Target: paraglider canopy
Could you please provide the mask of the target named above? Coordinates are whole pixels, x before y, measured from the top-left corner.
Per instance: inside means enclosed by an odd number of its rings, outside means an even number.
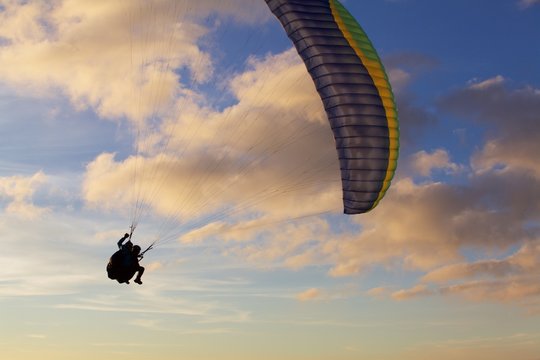
[[[344,213],[349,214],[358,214],[372,210],[380,201],[389,187],[396,168],[399,148],[399,136],[397,112],[391,88],[387,75],[376,51],[365,33],[358,23],[338,0],[265,0],[269,8],[279,20],[296,48],[314,82],[325,108],[327,116],[333,131],[340,163],[343,193]]]

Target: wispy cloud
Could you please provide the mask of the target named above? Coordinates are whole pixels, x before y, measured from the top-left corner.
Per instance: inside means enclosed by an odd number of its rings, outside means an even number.
[[[297,299],[301,301],[306,301],[315,300],[319,298],[321,298],[322,294],[320,290],[316,288],[312,288],[307,290],[306,290],[298,294],[297,295]]]
[[[512,89],[504,76],[477,81],[443,97],[437,109],[480,122],[488,128],[485,141],[471,159],[472,172],[453,161],[451,150],[416,151],[410,173],[399,173],[382,205],[367,215],[339,221],[325,217],[302,218],[341,208],[339,173],[331,132],[312,82],[294,50],[250,58],[244,69],[224,80],[224,90],[235,100],[225,107],[213,106],[186,84],[191,81],[199,86],[211,78],[215,67],[211,54],[198,45],[212,29],[201,24],[200,17],[212,9],[240,19],[258,7],[249,2],[225,2],[201,1],[189,7],[193,15],[179,28],[175,27],[173,7],[158,6],[149,13],[129,2],[93,2],[82,8],[79,2],[69,0],[61,4],[11,3],[1,12],[0,74],[4,84],[20,91],[33,91],[35,96],[48,96],[59,90],[79,109],[91,108],[104,118],[126,118],[138,124],[155,112],[163,121],[145,126],[135,144],[140,154],[129,157],[105,151],[86,165],[82,195],[90,208],[124,211],[137,199],[146,201],[151,211],[171,220],[192,221],[190,231],[172,231],[171,240],[180,239],[185,245],[220,244],[215,251],[241,261],[244,266],[302,268],[314,265],[324,265],[333,277],[353,276],[378,268],[422,273],[409,289],[374,288],[369,295],[390,295],[397,299],[450,294],[475,299],[537,302],[537,288],[526,273],[538,270],[525,264],[527,258],[536,259],[534,248],[540,211],[539,198],[538,132],[539,90],[531,87]],[[80,283],[96,283],[93,265],[81,256],[72,260],[82,266],[72,275],[64,275],[71,269],[61,261],[76,250],[55,251],[62,247],[54,242],[46,260],[34,254],[26,259],[19,252],[3,258],[10,266],[1,275],[1,295],[77,294]],[[115,299],[101,298],[66,301],[58,307],[99,311],[153,312],[199,317],[205,321],[247,321],[249,313],[233,307],[221,312],[215,303],[193,304],[165,294],[165,288],[205,292],[208,284],[192,282],[178,289],[169,280],[157,288],[138,289],[144,301],[119,307]],[[405,146],[414,142],[416,131],[437,122],[432,112],[416,105],[405,90],[415,73],[435,68],[437,61],[420,55],[406,54],[388,62],[392,79],[397,85]],[[44,210],[33,203],[33,194],[48,179],[42,172],[29,177],[6,177],[0,183],[8,214],[43,214]],[[105,254],[104,245],[121,235],[121,229],[111,226],[86,236],[88,247]],[[467,176],[460,185],[438,181],[414,182],[418,175],[429,176],[437,169],[452,174],[461,170]],[[326,298],[323,288],[316,287],[297,294],[301,300]],[[153,262],[146,267],[171,277],[165,262]],[[479,260],[466,261],[462,249],[479,248]],[[153,23],[147,17],[162,25],[133,33],[135,23]],[[40,266],[49,270],[37,277],[30,269]],[[141,321],[136,325],[152,327],[160,324]],[[63,237],[78,237],[72,228]],[[175,6],[187,7],[188,2],[177,2]],[[27,243],[40,244],[34,237]],[[263,226],[277,222],[279,227]],[[282,223],[283,219],[301,219]]]
[[[498,75],[494,77],[486,80],[480,81],[476,79],[472,81],[469,87],[470,89],[475,90],[483,90],[487,89],[491,87],[498,86],[504,83],[505,81],[504,77],[500,75]]]
[[[160,214],[188,219],[216,214],[212,223],[204,229],[227,226],[221,222],[225,215],[239,216],[249,212],[266,213],[266,220],[292,218],[341,208],[339,198],[334,196],[340,190],[332,135],[312,83],[294,51],[287,52],[261,59],[252,59],[246,71],[231,79],[230,87],[239,102],[221,111],[201,107],[194,103],[182,107],[181,117],[167,120],[159,132],[150,134],[153,144],[167,144],[148,151],[148,156],[117,161],[114,154],[102,154],[88,165],[84,188],[85,199],[91,204],[103,207],[123,207],[134,202],[133,196],[137,196]],[[310,207],[303,206],[309,198]],[[138,173],[136,181],[132,179]]]
[[[0,177],[0,198],[8,198],[8,204],[6,205],[5,212],[9,214],[13,214],[27,219],[31,219],[39,217],[48,212],[48,209],[34,205],[33,200],[33,196],[38,188],[46,182],[46,175],[42,172],[38,172],[31,176],[23,176],[19,175],[7,177]]]
[[[467,263],[459,263],[443,266],[435,269],[426,274],[422,279],[423,284],[419,284],[412,288],[397,291],[391,295],[399,300],[429,295],[443,295],[460,296],[475,301],[496,301],[507,303],[520,304],[534,312],[540,311],[540,288],[534,279],[540,275],[540,268],[539,241],[525,243],[517,252],[501,260],[483,260]]]
[[[493,349],[496,348],[498,354],[502,354],[503,357],[510,356],[518,351],[524,353],[535,354],[538,350],[538,345],[539,333],[529,333],[511,332],[507,335],[484,337],[480,336],[468,337],[464,336],[440,341],[424,342],[409,348],[407,352],[409,356],[415,357],[422,356],[435,357],[439,359],[448,360],[461,356],[479,358],[491,358],[493,355]],[[534,359],[534,355],[530,358]]]
[[[519,3],[520,7],[524,8],[528,8],[535,5],[540,4],[540,0],[519,0]]]
[[[534,147],[537,124],[531,115],[539,104],[537,92],[530,88],[511,90],[505,82],[496,80],[480,87],[467,87],[450,95],[441,102],[445,108],[464,116],[471,116],[489,126],[487,141],[472,158],[474,168],[468,169],[451,162],[449,153],[443,149],[430,153],[423,151],[414,155],[411,176],[427,175],[437,168],[453,172],[461,170],[468,180],[457,185],[443,182],[430,182],[416,183],[412,177],[402,176],[395,181],[384,203],[372,212],[354,219],[361,225],[362,230],[359,234],[343,233],[319,243],[312,243],[312,251],[318,252],[317,261],[331,265],[330,274],[336,276],[349,276],[378,268],[421,271],[425,273],[412,288],[392,291],[391,287],[377,288],[369,294],[379,296],[391,294],[396,300],[435,295],[459,296],[476,301],[514,302],[533,310],[538,304],[538,288],[533,279],[537,271],[536,242],[540,212],[537,201],[530,201],[540,196]],[[517,153],[509,148],[496,154],[487,161],[492,140],[509,146],[520,142],[531,151]],[[468,248],[477,249],[476,260],[466,261],[462,252]],[[483,161],[499,166],[478,166]],[[314,290],[303,295],[317,295]],[[529,129],[529,134],[525,134],[523,128]]]
[[[194,3],[185,1],[148,3],[131,1],[109,2],[105,1],[83,2],[67,0],[53,3],[32,2],[28,3],[7,2],[0,13],[0,20],[3,25],[0,34],[4,46],[0,47],[0,72],[3,82],[21,91],[43,97],[59,92],[69,98],[78,109],[90,108],[96,110],[102,117],[111,118],[127,117],[135,121],[139,121],[172,105],[177,95],[189,91],[181,85],[189,82],[174,71],[181,68],[188,68],[194,82],[205,82],[211,75],[214,68],[209,54],[198,47],[198,43],[211,29],[201,24],[200,17],[212,11],[227,15],[243,21],[259,21],[265,18],[262,6],[254,6],[248,1],[223,1],[218,4],[205,0]],[[177,19],[182,19],[181,26],[177,26]]]
[[[454,92],[441,100],[441,106],[445,110],[466,118],[474,120],[489,127],[489,138],[480,151],[473,156],[472,163],[478,172],[500,167],[510,171],[520,171],[531,172],[536,178],[540,178],[540,167],[535,155],[538,148],[537,134],[539,127],[536,115],[540,110],[540,95],[537,89],[530,87],[513,89],[503,81],[501,76],[479,83],[484,85],[480,87],[468,88]]]
[[[413,165],[420,175],[425,176],[429,176],[434,170],[441,169],[451,174],[456,172],[460,170],[460,166],[457,164],[450,161],[449,155],[447,151],[443,149],[437,149],[430,153],[423,150],[413,155]]]

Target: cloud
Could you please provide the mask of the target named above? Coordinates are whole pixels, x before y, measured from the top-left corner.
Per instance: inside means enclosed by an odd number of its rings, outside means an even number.
[[[414,183],[413,175],[427,175],[435,168],[447,168],[454,171],[461,167],[450,162],[450,154],[443,150],[428,153],[424,151],[414,154],[410,177],[402,176],[395,181],[381,205],[371,212],[356,219],[363,229],[359,235],[343,234],[324,245],[334,264],[330,271],[333,276],[348,276],[365,272],[376,267],[419,271],[423,274],[411,288],[394,291],[391,296],[400,300],[433,295],[453,295],[477,301],[511,302],[533,309],[539,308],[538,287],[534,279],[538,270],[537,240],[540,228],[540,208],[536,199],[540,199],[540,181],[536,157],[538,122],[534,120],[540,105],[537,89],[527,87],[512,90],[502,77],[495,77],[476,86],[468,86],[443,98],[440,104],[445,111],[477,121],[486,127],[486,141],[471,158],[472,168],[465,171],[466,181],[458,184],[439,182]],[[467,261],[463,254],[470,250],[474,251],[475,259]],[[501,147],[496,152],[493,148],[494,143]]]
[[[381,287],[376,287],[368,290],[367,292],[366,290],[366,294],[372,297],[378,298],[382,298],[388,295],[390,289],[386,287],[380,286]]]
[[[420,284],[413,287],[414,288],[400,290],[393,293],[392,298],[396,300],[408,300],[419,297],[432,296],[449,296],[458,297],[469,301],[486,303],[487,302],[494,302],[524,307],[529,313],[537,315],[540,314],[540,286],[530,278],[510,278],[502,280],[480,280],[464,282],[458,284],[436,287]]]
[[[331,289],[311,288],[303,291],[296,294],[295,298],[299,301],[303,302],[312,301],[331,301],[339,299],[344,299],[358,296],[358,290],[356,285],[348,285]]]
[[[212,238],[216,234],[228,242],[223,252],[265,266],[271,264],[296,268],[317,264],[335,264],[333,275],[353,273],[361,268],[354,252],[342,259],[343,244],[355,243],[356,234],[332,234],[327,218],[287,223],[271,229],[264,225],[341,209],[339,174],[333,140],[321,103],[307,72],[294,50],[249,60],[245,70],[228,78],[225,87],[237,101],[221,110],[201,100],[200,95],[182,88],[176,93],[171,90],[175,82],[185,83],[180,72],[171,71],[183,67],[189,69],[195,81],[203,82],[213,69],[210,55],[200,50],[196,43],[208,34],[209,29],[194,21],[172,32],[174,47],[169,47],[158,30],[168,31],[171,18],[167,8],[159,4],[151,15],[138,8],[125,8],[126,4],[94,3],[79,7],[68,1],[45,8],[14,6],[12,18],[26,19],[32,32],[20,34],[11,26],[1,35],[10,39],[10,46],[2,48],[1,59],[12,62],[16,53],[26,54],[19,65],[34,69],[34,65],[48,64],[48,72],[30,73],[38,85],[60,87],[79,107],[92,107],[103,117],[127,116],[136,121],[163,107],[163,122],[142,130],[136,145],[140,154],[125,158],[113,153],[103,153],[87,165],[82,194],[90,208],[130,211],[133,203],[139,200],[141,213],[152,211],[169,220],[195,223],[194,230],[181,237],[184,242],[194,242]],[[417,138],[417,130],[434,120],[432,115],[415,106],[404,95],[400,101],[400,115],[403,120],[403,137]],[[137,34],[121,14],[131,14],[133,23],[144,23],[147,15],[164,21],[162,27]],[[367,252],[365,261],[370,264],[396,256],[383,253],[381,247],[379,256],[368,260],[375,252]],[[22,88],[29,79],[7,77],[6,82]],[[154,51],[144,52],[143,34],[156,44]],[[28,16],[15,13],[24,10],[45,18],[37,22],[37,15]],[[192,11],[198,11],[211,3],[203,1]],[[135,69],[125,67],[134,58]],[[169,60],[169,55],[179,51],[180,55]],[[141,57],[150,65],[139,66]],[[16,74],[27,74],[22,67]],[[119,78],[128,79],[125,85]]]
[[[7,177],[0,177],[0,198],[7,198],[9,201],[5,208],[5,213],[12,214],[28,219],[33,219],[39,217],[48,212],[47,208],[41,207],[34,205],[32,199],[37,189],[46,183],[47,179],[46,175],[40,171],[31,176],[23,176],[19,175]]]
[[[3,246],[0,261],[3,265],[0,271],[0,298],[35,297],[58,295],[65,295],[64,300],[80,293],[85,289],[95,290],[94,286],[108,280],[105,271],[105,266],[109,255],[115,250],[118,234],[109,239],[109,244],[105,246],[96,244],[93,231],[97,228],[102,230],[111,226],[112,219],[102,219],[98,222],[94,219],[95,214],[77,212],[75,215],[67,209],[53,207],[47,216],[32,218],[30,221],[15,214],[3,214],[0,220],[0,231],[3,235]],[[112,226],[119,228],[117,224]]]
[[[142,263],[148,271],[143,275],[147,280],[143,286],[122,286],[106,277],[105,267],[109,256],[116,250],[116,241],[121,233],[113,231],[108,244],[93,240],[106,236],[93,233],[96,229],[104,233],[109,229],[120,228],[115,221],[101,217],[99,222],[91,219],[92,213],[84,212],[71,216],[54,211],[45,219],[34,219],[30,227],[27,220],[10,215],[0,217],[0,231],[3,235],[0,276],[0,299],[7,302],[27,297],[29,303],[37,302],[40,308],[71,309],[90,311],[139,314],[131,319],[144,318],[144,314],[153,314],[152,319],[163,313],[164,325],[170,324],[170,314],[206,322],[241,322],[249,320],[249,312],[227,302],[220,302],[217,298],[225,293],[245,292],[250,283],[233,277],[227,270],[226,261],[219,261],[211,255],[195,252],[188,267],[179,265],[179,254],[173,250],[167,249],[157,256],[156,251],[148,253]],[[207,265],[202,265],[206,260],[218,268],[212,273]],[[137,321],[134,325],[151,327],[151,322]],[[211,301],[207,301],[196,294],[210,294]],[[141,241],[143,233],[138,232],[137,241]],[[191,250],[183,248],[182,257]],[[159,274],[151,273],[159,268]]]
[[[460,166],[450,161],[448,152],[443,149],[437,149],[430,154],[423,150],[413,155],[413,165],[420,175],[425,176],[429,176],[433,171],[437,169],[441,169],[446,170],[449,174],[459,171]]]
[[[406,94],[407,86],[417,77],[423,73],[432,71],[439,63],[439,61],[431,57],[424,54],[408,52],[404,52],[400,53],[397,53],[387,56],[382,60],[387,70],[392,88],[395,94],[399,97]]]
[[[496,166],[479,172],[477,166],[467,169],[450,161],[451,155],[447,150],[439,149],[432,152],[420,151],[413,156],[412,175],[403,174],[395,180],[387,196],[377,209],[360,217],[348,218],[344,221],[350,229],[351,223],[358,223],[359,231],[339,231],[328,227],[329,222],[315,218],[306,223],[299,221],[272,229],[258,226],[273,222],[272,218],[251,219],[245,223],[212,222],[184,236],[184,242],[199,242],[219,235],[214,241],[225,240],[224,253],[260,266],[282,266],[298,268],[314,265],[328,266],[330,275],[338,277],[355,275],[375,268],[420,272],[418,283],[407,289],[392,291],[393,285],[374,290],[372,295],[388,295],[400,300],[415,298],[421,296],[448,295],[496,301],[535,302],[535,288],[528,277],[521,276],[532,270],[512,262],[502,261],[493,257],[511,253],[513,249],[531,245],[538,233],[538,228],[533,225],[540,219],[539,203],[529,200],[540,196],[540,185],[533,170],[537,164],[526,163],[519,167],[513,165],[510,171],[502,171]],[[530,89],[508,90],[506,82],[493,81],[489,86],[467,87],[442,99],[445,106],[461,92],[471,92],[480,99],[494,91],[499,93],[499,101],[510,107],[522,96],[533,107],[535,91]],[[502,118],[496,117],[489,119],[483,114],[490,102],[479,102],[477,111],[467,112],[461,106],[474,106],[468,102],[468,96],[463,96],[464,102],[453,102],[452,111],[465,114],[481,114],[474,119],[490,124],[488,135],[496,139],[506,126]],[[418,175],[429,175],[436,168],[451,172],[464,171],[465,181],[459,184],[429,181],[418,184],[412,179]],[[468,263],[462,253],[467,249],[474,249],[478,259]],[[527,111],[519,111],[514,118],[519,123],[529,121]],[[519,136],[518,131],[507,133],[509,143],[515,141],[511,136]],[[490,140],[488,136],[485,148],[480,147],[479,154],[486,150]],[[494,291],[498,285],[502,292]],[[516,289],[509,290],[513,283]],[[277,107],[286,106],[278,102]]]
[[[437,60],[423,54],[415,53],[398,53],[386,57],[383,59],[392,87],[398,111],[398,117],[400,128],[400,147],[402,151],[409,148],[413,149],[421,140],[422,136],[438,121],[434,113],[416,104],[416,100],[412,92],[409,91],[409,85],[423,73],[428,72],[438,65]]]
[[[482,302],[491,301],[495,301],[505,303],[522,304],[531,309],[534,307],[536,313],[540,308],[540,285],[531,281],[531,279],[514,279],[509,281],[476,281],[445,287],[440,290],[444,295],[458,295],[469,300]],[[530,302],[534,298],[535,304]]]
[[[203,24],[202,18],[216,12],[240,21],[260,21],[265,18],[262,6],[255,6],[250,1],[224,1],[217,4],[213,1],[204,0],[194,3],[186,1],[122,2],[65,0],[50,2],[7,2],[0,14],[0,20],[3,25],[0,34],[3,44],[0,48],[0,76],[3,82],[25,94],[45,97],[60,93],[68,97],[77,109],[92,108],[103,118],[118,118],[125,117],[138,122],[153,115],[166,113],[175,103],[176,97],[191,93],[185,86],[191,82],[202,83],[212,77],[214,66],[208,52],[202,50],[198,42],[212,30]],[[182,78],[179,69],[186,69],[190,79]]]
[[[434,113],[421,106],[417,105],[414,96],[407,92],[397,94],[396,99],[398,111],[400,130],[400,151],[402,152],[408,149],[417,149],[422,139],[426,134],[429,134],[429,130],[435,126],[438,122],[438,120]]]
[[[398,53],[387,56],[382,60],[387,69],[390,81],[392,85],[393,91],[399,95],[406,93],[406,88],[413,79],[422,73],[431,71],[440,63],[435,59],[424,54],[407,52],[409,53]]]
[[[307,221],[293,222],[277,227],[271,227],[262,231],[255,229],[249,242],[235,243],[231,243],[227,248],[227,253],[243,259],[255,265],[263,267],[279,265],[295,269],[319,263],[325,258],[321,251],[321,247],[327,237],[331,235],[328,222],[322,219],[314,217]]]
[[[346,276],[365,271],[374,266],[404,266],[411,269],[427,269],[440,261],[447,261],[457,256],[458,240],[453,233],[451,214],[459,213],[459,208],[466,208],[466,202],[451,187],[437,183],[417,185],[407,178],[394,182],[392,192],[388,193],[383,203],[372,212],[354,219],[361,224],[363,231],[359,234],[346,234],[333,240],[326,245],[327,252],[333,255],[335,264],[331,271],[333,276]]]
[[[524,354],[524,357],[537,360],[538,346],[540,335],[537,333],[514,332],[510,331],[497,336],[497,335],[485,337],[481,336],[449,338],[443,340],[425,341],[410,348],[407,353],[411,358],[420,359],[424,359],[435,358],[443,360],[449,360],[458,358],[479,359],[503,359],[511,357],[517,353]]]
[[[540,201],[540,192],[537,150],[539,90],[529,87],[512,89],[510,80],[500,76],[470,84],[441,98],[437,110],[475,121],[487,128],[485,140],[471,159],[471,169],[460,184],[429,181],[418,184],[414,179],[440,169],[453,173],[461,169],[448,150],[414,151],[412,173],[400,172],[380,206],[369,214],[345,219],[311,216],[341,209],[339,174],[332,135],[311,79],[294,50],[249,59],[244,69],[224,79],[224,92],[234,100],[224,106],[216,106],[186,85],[190,82],[200,85],[212,78],[215,70],[211,53],[200,46],[213,30],[200,21],[216,2],[202,1],[192,6],[194,16],[177,28],[173,20],[174,11],[159,1],[151,14],[135,3],[75,2],[69,1],[50,3],[10,3],[0,15],[6,22],[0,31],[0,74],[5,84],[26,92],[33,86],[41,97],[60,89],[78,108],[91,108],[104,118],[126,117],[137,122],[154,114],[161,119],[143,127],[135,143],[138,153],[128,157],[110,152],[102,153],[86,166],[82,195],[90,208],[130,212],[135,201],[142,206],[135,211],[160,215],[167,221],[191,225],[172,231],[171,240],[179,239],[187,245],[200,246],[206,241],[218,242],[221,253],[260,267],[279,266],[296,269],[314,265],[327,266],[330,276],[353,276],[376,268],[420,273],[417,285],[391,293],[396,300],[436,294],[460,294],[469,298],[515,299],[535,297],[535,285],[524,276],[526,256],[517,261],[504,258],[508,253],[531,245],[537,237]],[[434,111],[420,107],[405,89],[415,74],[437,65],[435,60],[410,54],[389,62],[390,76],[397,85],[403,144],[407,152],[419,144],[419,134],[437,121]],[[25,189],[3,194],[13,204],[32,205],[33,190],[40,182],[36,180]],[[220,2],[216,11],[231,17],[244,2]],[[88,280],[84,277],[56,278],[58,292],[67,291],[65,285]],[[153,16],[161,26],[139,29],[132,24],[147,23],[147,16]],[[106,239],[112,232],[104,231],[88,240],[95,246]],[[147,266],[166,273],[168,264],[159,262]],[[463,254],[473,248],[479,258],[468,262]],[[494,292],[496,285],[507,284],[505,294]],[[32,278],[28,288],[38,292],[37,278]],[[66,305],[96,308],[100,307],[86,302]],[[370,294],[390,293],[391,285]],[[247,18],[252,5],[238,13]],[[29,210],[13,206],[10,211],[21,213]],[[28,274],[7,276],[9,282]],[[19,270],[32,263],[12,264]],[[303,294],[317,297],[321,289]],[[513,280],[518,286],[514,292],[509,287]],[[145,38],[154,45],[149,50]]]
[[[475,80],[476,81],[471,82],[469,89],[476,90],[483,90],[502,85],[505,81],[504,77],[500,76],[502,75],[497,75],[496,77],[492,78],[482,81],[479,82]]]
[[[114,154],[102,154],[87,166],[84,188],[84,195],[89,204],[109,208],[120,208],[132,203],[135,195],[160,214],[188,219],[217,214],[213,226],[223,219],[222,215],[239,215],[255,211],[267,214],[268,219],[296,217],[341,208],[339,197],[333,196],[340,190],[335,151],[332,134],[312,82],[295,52],[290,50],[280,54],[251,60],[248,69],[230,80],[230,88],[239,102],[218,112],[192,103],[185,103],[178,117],[166,119],[159,131],[149,134],[151,138],[145,148],[146,157],[131,157],[117,162]]]
[[[438,103],[441,109],[463,117],[484,124],[494,125],[499,130],[510,131],[512,135],[521,134],[536,124],[534,111],[538,111],[540,92],[532,86],[526,86],[519,88],[512,88],[510,82],[498,74],[496,77],[475,83],[466,87],[452,92],[441,98]],[[515,118],[524,129],[516,128],[511,120]]]
[[[333,257],[335,264],[330,273],[335,276],[345,276],[365,271],[376,266],[426,271],[436,267],[462,260],[461,249],[467,247],[478,248],[488,252],[503,252],[513,245],[532,238],[528,225],[529,221],[536,221],[539,216],[538,206],[525,199],[521,202],[517,200],[525,188],[523,184],[513,184],[510,191],[507,181],[515,181],[519,179],[494,176],[490,174],[476,179],[467,186],[455,186],[448,184],[433,182],[415,184],[409,177],[396,181],[382,204],[373,211],[361,217],[355,218],[361,225],[363,230],[359,235],[347,234],[332,240],[325,245],[329,256]]]
[[[209,241],[220,242],[224,253],[235,258],[239,258],[253,266],[265,268],[276,266],[281,266],[291,269],[298,269],[325,262],[326,257],[322,252],[322,246],[327,236],[333,236],[328,221],[320,218],[320,213],[294,218],[274,220],[272,216],[265,216],[252,220],[246,220],[233,224],[229,224],[224,222],[210,223],[181,236],[181,241],[185,243],[199,243],[203,241]]]
[[[285,219],[280,219],[276,220],[271,217],[267,216],[260,217],[252,220],[244,220],[240,223],[229,223],[222,221],[211,222],[185,233],[180,236],[180,241],[184,243],[191,243],[200,242],[210,237],[218,235],[223,240],[227,242],[233,241],[238,242],[248,241],[254,238],[258,233],[265,232],[275,226],[286,227],[292,223],[306,219],[306,221],[313,221],[313,217],[321,214],[315,213],[297,218]]]
[[[540,178],[540,168],[535,155],[537,151],[537,134],[540,129],[536,115],[540,110],[540,93],[537,89],[530,87],[511,89],[501,81],[489,81],[489,86],[470,88],[455,92],[442,100],[441,105],[446,110],[462,116],[466,116],[488,126],[488,132],[489,136],[483,148],[472,157],[472,164],[476,171],[484,171],[500,167],[506,171],[528,171],[536,178]]]
[[[485,260],[472,263],[462,263],[445,266],[432,271],[421,278],[427,282],[446,282],[451,280],[467,278],[484,275],[489,276],[502,276],[508,273],[515,271],[512,266],[512,265],[507,262],[496,260]]]
[[[416,297],[422,296],[433,295],[433,291],[432,291],[426,287],[428,286],[421,284],[419,284],[410,289],[404,290],[400,290],[393,293],[392,294],[392,298],[396,300],[405,300]]]
[[[502,259],[494,259],[457,263],[440,267],[429,272],[422,277],[422,283],[411,289],[401,290],[393,294],[393,298],[404,299],[427,295],[446,295],[461,296],[476,301],[496,301],[506,303],[513,302],[540,311],[540,288],[536,280],[540,274],[540,243],[537,239],[526,243],[520,247],[517,251]]]
[[[536,157],[538,146],[537,135],[540,129],[536,114],[540,113],[540,91],[532,87],[510,88],[500,75],[467,88],[453,92],[439,101],[442,109],[463,117],[475,120],[481,124],[488,127],[488,138],[482,149],[475,154],[472,159],[472,165],[478,171],[484,171],[495,168],[501,167],[509,171],[527,171],[532,173],[536,178],[540,178],[540,166]]]
[[[534,153],[536,150],[534,135],[524,134],[524,138],[512,142],[513,137],[503,135],[498,138],[489,140],[481,151],[476,154],[472,159],[472,164],[475,170],[482,172],[488,169],[492,169],[500,167],[505,171],[524,170],[533,173],[536,178],[540,178],[540,164],[535,160]]]
[[[497,167],[488,162],[490,142],[495,141],[509,145],[524,140],[532,149],[534,136],[523,132],[520,125],[538,134],[531,110],[536,110],[538,92],[533,88],[510,89],[508,83],[495,78],[448,94],[439,102],[440,110],[477,121],[487,128],[485,141],[471,159],[472,168],[468,169],[452,162],[449,151],[439,149],[432,152],[420,151],[413,156],[412,174],[400,173],[381,205],[368,214],[343,220],[347,225],[356,224],[355,231],[336,231],[326,219],[312,219],[306,223],[300,221],[270,229],[258,226],[281,219],[334,208],[325,199],[335,197],[340,188],[328,188],[306,202],[297,194],[287,192],[283,202],[256,202],[252,207],[240,207],[240,214],[250,216],[229,222],[219,216],[212,221],[201,221],[200,226],[181,237],[185,243],[223,240],[222,253],[259,266],[282,266],[298,268],[314,265],[328,266],[330,276],[353,276],[377,268],[422,273],[412,288],[384,292],[399,300],[432,295],[456,295],[473,300],[481,298],[494,301],[535,302],[535,286],[519,266],[495,259],[533,242],[539,233],[540,204],[529,199],[540,198],[540,187],[533,152],[523,156],[497,156]],[[300,98],[286,92],[300,82],[305,86],[310,86],[301,65],[291,51],[252,61],[251,68],[230,80],[239,102],[221,111],[190,105],[185,118],[177,118],[179,122],[196,119],[198,114],[204,114],[208,125],[199,132],[192,128],[186,131],[196,142],[186,149],[181,160],[171,160],[166,154],[137,160],[140,170],[148,160],[155,168],[182,169],[164,173],[174,174],[170,192],[186,189],[195,196],[169,200],[163,193],[162,205],[170,201],[171,207],[159,210],[166,215],[179,203],[204,211],[223,208],[233,199],[243,199],[250,205],[249,196],[263,180],[280,187],[290,181],[308,156],[294,164],[289,154],[333,158],[334,149],[317,147],[313,144],[332,144],[321,138],[302,138],[294,151],[281,154],[276,146],[276,157],[269,158],[262,169],[255,167],[243,173],[245,180],[235,177],[238,171],[233,158],[257,158],[274,144],[265,142],[269,129],[263,125],[270,123],[279,127],[308,124],[315,134],[324,131],[320,108],[303,119],[294,109],[312,108],[306,104],[318,104],[316,96]],[[121,203],[127,200],[107,192],[113,188],[124,189],[126,183],[114,180],[114,176],[133,173],[135,158],[118,161],[112,154],[104,154],[88,167],[87,190],[105,188],[104,193],[96,197],[88,196],[90,202],[103,204],[112,199]],[[414,181],[415,176],[429,174],[435,169],[464,172],[463,182],[458,184],[429,181],[419,184]],[[233,118],[254,120],[247,108],[264,109],[245,130],[246,136],[230,142],[234,137],[222,120]],[[220,170],[203,176],[222,183],[216,192],[195,185],[193,176],[183,179],[184,174],[203,174],[209,169]],[[285,71],[289,75],[281,78],[276,94],[258,87],[268,75],[268,71],[275,75]],[[172,153],[186,144],[186,134],[171,131]],[[209,194],[217,196],[203,202],[207,207],[186,202]],[[463,254],[468,249],[474,249],[477,259],[468,263]],[[189,163],[189,156],[199,159],[205,154],[209,168],[199,162]],[[287,94],[290,100],[271,101],[272,96]],[[261,139],[266,147],[260,148],[247,139]],[[201,144],[215,144],[211,151],[203,151]],[[174,129],[172,119],[164,127]],[[277,164],[288,169],[283,174]],[[214,159],[209,153],[222,156]]]
[[[404,88],[408,85],[411,80],[412,76],[409,72],[399,68],[391,68],[387,71],[388,73],[389,80],[392,85],[392,89],[394,93],[398,93],[402,92]]]
[[[319,289],[315,288],[311,288],[309,289],[304,291],[298,294],[297,294],[296,298],[300,301],[308,301],[317,299],[321,297],[321,292]]]
[[[348,238],[347,243],[337,244],[334,248],[340,254],[332,271],[333,275],[345,275],[363,271],[379,262],[392,268],[417,269],[424,273],[412,287],[393,292],[391,296],[398,300],[429,296],[455,296],[474,301],[490,301],[520,305],[535,313],[540,310],[540,290],[536,280],[539,272],[538,241],[540,218],[540,208],[536,199],[540,199],[540,180],[536,158],[537,134],[540,129],[535,117],[540,109],[540,100],[537,89],[529,87],[512,89],[502,75],[454,91],[440,100],[442,110],[479,122],[486,128],[486,140],[471,158],[472,167],[466,182],[458,185],[439,183],[415,184],[411,179],[403,178],[394,184],[385,203],[360,221],[366,230],[358,239]],[[421,152],[413,156],[419,174],[428,174],[433,166],[444,166],[449,163],[446,153],[432,154]],[[462,255],[472,249],[475,255],[472,261]],[[431,255],[426,252],[429,247]]]
[[[157,319],[137,318],[139,319],[134,319],[129,323],[135,326],[143,328],[147,330],[156,331],[160,331],[167,330],[161,325],[161,321]]]
[[[540,4],[540,0],[519,0],[519,6],[523,8],[527,8],[535,5]]]
[[[186,233],[181,235],[180,241],[184,243],[189,243],[201,241],[208,237],[212,235],[219,234],[223,235],[226,232],[235,232],[236,224],[231,226],[225,222],[219,221],[221,222],[214,222],[210,223]]]
[[[0,259],[4,265],[4,269],[0,274],[0,297],[50,296],[51,295],[69,295],[78,293],[83,285],[88,285],[96,282],[98,277],[91,267],[86,268],[89,272],[85,273],[79,268],[76,272],[70,264],[65,264],[66,260],[73,260],[73,254],[60,251],[54,253],[49,249],[44,251],[40,251],[38,256],[33,254],[25,256],[23,254],[13,253],[10,249],[5,252],[11,256],[5,255],[1,256]],[[39,257],[49,256],[49,260],[43,260]]]
[[[158,261],[155,261],[150,263],[146,265],[145,266],[145,270],[150,271],[155,271],[163,268],[163,263]]]

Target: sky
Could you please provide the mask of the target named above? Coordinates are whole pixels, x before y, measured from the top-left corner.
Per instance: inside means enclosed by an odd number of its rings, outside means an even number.
[[[538,33],[540,29],[540,0],[352,0],[342,1],[366,31],[382,59],[394,91],[400,122],[400,158],[392,185],[378,207],[365,215],[342,215],[340,179],[334,142],[322,105],[307,71],[278,22],[261,0],[140,1],[70,0],[38,1],[0,0],[0,265],[0,345],[3,359],[159,359],[406,360],[439,359],[540,360],[540,83]],[[118,239],[134,225],[133,241],[144,248],[156,241],[155,247],[145,255],[143,285],[118,283],[107,278],[105,267]]]

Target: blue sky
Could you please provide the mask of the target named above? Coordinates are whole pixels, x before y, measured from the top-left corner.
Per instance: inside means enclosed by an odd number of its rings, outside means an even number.
[[[540,20],[540,2],[532,0],[462,1],[343,1],[377,47],[392,82],[400,115],[401,137],[400,161],[391,189],[374,212],[352,217],[341,215],[341,195],[333,141],[321,104],[310,79],[285,34],[261,0],[166,2],[58,0],[53,2],[0,0],[0,197],[2,252],[0,256],[0,344],[6,357],[16,360],[39,356],[46,359],[98,358],[229,359],[508,359],[538,360],[540,295],[540,169],[539,165],[540,49],[536,44]],[[158,237],[158,246],[145,257],[144,285],[121,285],[106,278],[105,263],[132,221],[139,221],[134,240],[145,247]]]

